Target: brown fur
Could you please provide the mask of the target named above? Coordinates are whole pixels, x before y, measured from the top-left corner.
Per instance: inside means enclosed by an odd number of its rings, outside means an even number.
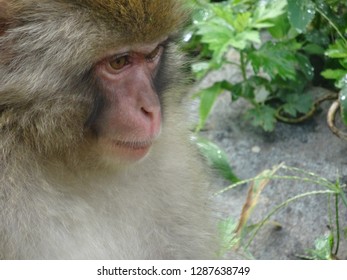
[[[116,168],[100,157],[93,144],[93,136],[85,124],[93,109],[99,90],[93,78],[93,67],[107,50],[141,42],[150,42],[163,36],[170,36],[180,28],[187,16],[180,0],[144,0],[0,0],[0,80],[0,259],[86,259],[90,258],[141,259],[212,258],[216,250],[214,226],[209,213],[208,183],[205,168],[189,141],[189,132],[186,122],[185,108],[181,105],[184,88],[181,72],[182,58],[178,53],[174,44],[168,46],[167,66],[173,79],[163,95],[164,127],[161,135],[147,158],[130,166]]]

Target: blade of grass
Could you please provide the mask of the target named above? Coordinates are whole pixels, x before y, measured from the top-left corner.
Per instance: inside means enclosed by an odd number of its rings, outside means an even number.
[[[260,196],[260,194],[269,182],[276,172],[280,169],[282,165],[277,165],[279,166],[275,166],[272,170],[265,170],[257,176],[256,176],[254,180],[250,185],[247,196],[246,201],[244,204],[236,231],[237,235],[241,236],[244,228],[254,208],[257,204]]]

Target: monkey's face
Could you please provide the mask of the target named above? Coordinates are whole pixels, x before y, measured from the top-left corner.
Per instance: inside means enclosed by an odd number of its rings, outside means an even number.
[[[0,0],[0,8],[7,11],[0,13],[0,111],[6,112],[6,123],[0,125],[11,131],[11,139],[33,149],[45,157],[58,158],[87,158],[103,157],[123,163],[139,161],[149,154],[153,144],[160,135],[163,118],[168,123],[175,123],[170,116],[175,116],[180,105],[184,76],[182,71],[183,59],[173,41],[169,43],[167,38],[174,39],[187,16],[182,1],[178,0],[64,0],[54,1]]]
[[[150,150],[153,143],[160,133],[161,129],[161,104],[155,83],[165,46],[164,40],[160,40],[153,43],[139,46],[134,45],[129,47],[108,52],[95,67],[95,77],[99,84],[100,92],[103,101],[103,105],[92,124],[92,128],[97,139],[97,145],[103,155],[126,161],[136,161],[141,159],[147,155]]]

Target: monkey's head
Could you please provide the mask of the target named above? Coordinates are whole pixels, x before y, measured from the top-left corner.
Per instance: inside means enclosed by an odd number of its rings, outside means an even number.
[[[100,155],[132,162],[139,160],[146,156],[161,132],[162,123],[168,113],[167,107],[180,102],[180,96],[173,97],[173,87],[179,87],[181,59],[172,40],[187,17],[186,9],[180,0],[0,0],[0,129],[4,136],[1,144],[4,149],[8,149],[4,143],[11,143],[32,149],[44,155],[52,155],[70,153],[82,147],[95,151]]]

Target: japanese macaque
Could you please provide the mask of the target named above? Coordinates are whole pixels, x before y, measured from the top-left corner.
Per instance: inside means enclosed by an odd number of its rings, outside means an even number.
[[[183,70],[184,58],[179,52],[174,39],[188,16],[186,8],[180,0],[0,0],[0,259],[195,259],[214,258],[217,249],[215,227],[210,211],[207,173],[200,157],[191,143],[184,99],[187,79]]]

